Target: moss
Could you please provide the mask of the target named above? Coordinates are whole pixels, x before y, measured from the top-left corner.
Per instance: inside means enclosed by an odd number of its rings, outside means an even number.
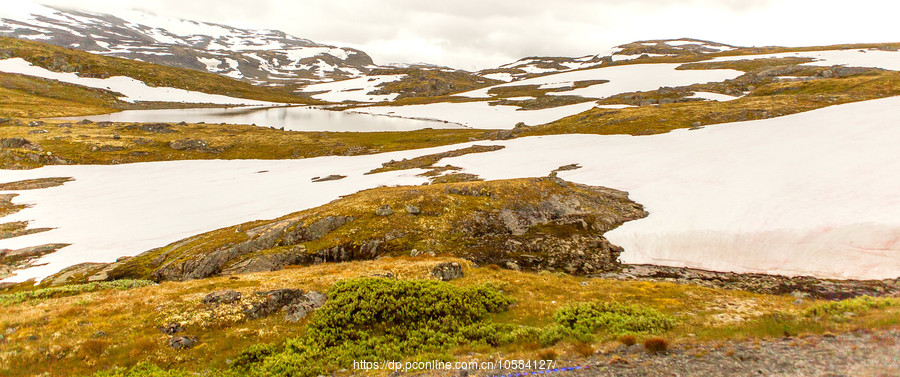
[[[0,295],[0,306],[6,306],[19,303],[37,300],[78,295],[83,293],[109,289],[126,290],[145,286],[153,284],[153,282],[144,280],[118,280],[114,281],[69,285],[32,290]]]
[[[496,146],[490,145],[488,146],[474,145],[469,147],[445,152],[421,156],[410,159],[404,159],[400,161],[391,161],[383,163],[381,168],[373,169],[365,174],[372,174],[390,171],[413,169],[421,169],[428,168],[442,159],[461,156],[468,154],[489,152],[499,150],[505,148],[502,146]]]
[[[842,316],[849,313],[856,314],[863,314],[874,309],[880,309],[896,307],[900,307],[900,298],[884,297],[880,298],[876,298],[868,296],[861,296],[840,301],[820,304],[806,309],[803,314],[808,317]]]

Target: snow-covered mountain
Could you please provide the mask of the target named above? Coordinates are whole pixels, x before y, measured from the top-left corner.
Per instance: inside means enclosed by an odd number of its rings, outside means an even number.
[[[25,2],[10,6],[0,7],[0,35],[38,41],[100,54],[144,61],[158,64],[206,71],[265,85],[299,84],[331,81],[362,76],[374,67],[372,59],[365,53],[356,49],[331,46],[292,36],[279,31],[242,29],[223,25],[163,17],[135,11],[116,15],[93,13],[50,7]]]

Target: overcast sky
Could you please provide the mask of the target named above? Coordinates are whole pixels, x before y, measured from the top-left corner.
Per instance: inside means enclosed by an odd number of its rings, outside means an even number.
[[[122,10],[143,10],[159,15],[245,27],[276,29],[318,42],[357,48],[367,52],[378,64],[396,62],[425,62],[472,70],[493,67],[527,56],[580,56],[596,54],[616,45],[637,40],[690,37],[743,46],[779,45],[796,46],[862,42],[900,42],[900,30],[897,26],[900,8],[895,0],[549,0],[542,1],[515,0],[239,0],[35,0],[39,3],[112,14]]]

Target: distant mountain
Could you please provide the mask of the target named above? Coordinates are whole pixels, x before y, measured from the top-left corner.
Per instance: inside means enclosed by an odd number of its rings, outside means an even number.
[[[507,82],[520,80],[548,74],[593,67],[614,62],[638,59],[644,57],[697,55],[722,52],[737,49],[733,46],[714,42],[685,38],[680,39],[654,40],[639,41],[621,45],[607,51],[598,54],[579,57],[528,57],[495,68],[482,70],[475,74],[483,77]]]
[[[375,67],[371,58],[361,50],[331,46],[292,36],[280,31],[243,29],[217,24],[162,17],[140,12],[112,15],[71,10],[26,3],[0,8],[0,35],[42,42],[101,54],[214,73],[263,85],[301,84],[331,81],[362,76]]]

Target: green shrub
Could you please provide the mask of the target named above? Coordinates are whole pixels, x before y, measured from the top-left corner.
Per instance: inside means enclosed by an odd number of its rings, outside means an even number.
[[[154,282],[146,280],[127,280],[119,280],[60,286],[39,289],[31,291],[25,291],[0,295],[0,305],[5,306],[28,301],[70,296],[78,295],[83,293],[109,289],[126,290],[155,284]]]
[[[193,375],[186,372],[177,370],[165,370],[155,365],[148,363],[141,363],[131,368],[116,368],[112,370],[94,374],[95,377],[185,377]]]
[[[900,299],[896,298],[886,297],[876,298],[868,296],[861,296],[853,298],[816,305],[806,309],[803,314],[808,317],[814,317],[837,316],[847,313],[861,314],[871,309],[879,309],[900,306]]]
[[[456,345],[477,343],[497,345],[517,338],[502,335],[506,330],[514,331],[516,326],[495,324],[485,320],[487,315],[505,310],[512,301],[488,285],[460,288],[447,283],[427,280],[402,280],[378,278],[361,278],[338,282],[329,290],[328,301],[312,317],[303,336],[286,341],[283,350],[275,352],[270,348],[260,347],[246,350],[239,366],[253,375],[266,376],[317,376],[342,367],[348,367],[356,360],[380,361],[385,360],[401,360],[412,355],[426,353],[438,353]],[[520,330],[520,337],[531,330]]]
[[[674,319],[659,312],[655,309],[643,306],[593,301],[594,302],[581,303],[563,307],[555,313],[554,318],[557,323],[571,330],[576,334],[591,334],[601,331],[616,335],[635,333],[659,333],[672,328],[675,323]],[[584,341],[588,340],[578,339]]]

